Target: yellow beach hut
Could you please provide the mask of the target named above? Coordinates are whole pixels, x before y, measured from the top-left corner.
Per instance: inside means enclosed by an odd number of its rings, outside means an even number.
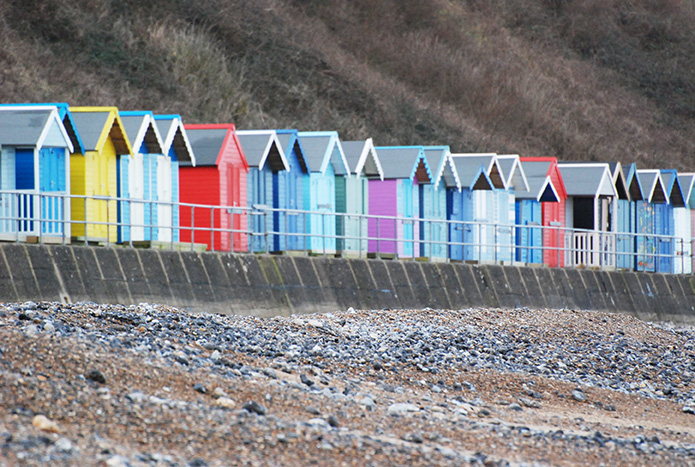
[[[70,107],[70,111],[84,145],[84,153],[73,153],[70,160],[71,176],[71,193],[75,196],[70,203],[73,223],[71,234],[79,240],[117,242],[118,204],[116,200],[118,191],[118,157],[124,155],[132,155],[133,151],[116,107]]]

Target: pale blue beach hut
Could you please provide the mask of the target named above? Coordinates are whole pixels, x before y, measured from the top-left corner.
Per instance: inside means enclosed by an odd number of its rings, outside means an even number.
[[[162,173],[160,180],[167,178],[167,173],[170,174],[170,188],[167,192],[164,184],[160,184],[161,188],[158,194],[158,229],[160,241],[171,241],[178,242],[180,238],[180,232],[178,228],[180,224],[180,212],[179,203],[180,199],[179,168],[181,163],[196,165],[195,155],[180,115],[175,114],[159,115],[155,114],[155,120],[163,145],[163,157],[158,163],[158,168]],[[173,229],[168,229],[169,225],[173,226]]]
[[[255,252],[264,251],[276,251],[276,237],[285,237],[284,228],[285,224],[284,211],[288,207],[285,185],[287,177],[280,177],[280,172],[290,170],[281,144],[274,130],[237,130],[237,135],[248,163],[249,169],[247,181],[247,198],[249,206],[253,209],[250,213],[251,217],[249,223],[252,233],[250,245],[250,250]]]
[[[337,249],[345,256],[367,257],[368,244],[366,240],[368,233],[369,195],[369,180],[383,180],[383,170],[371,137],[364,140],[352,141],[340,141],[350,171],[351,177],[336,177],[336,211],[345,215],[336,218],[336,231],[339,236],[337,243]]]

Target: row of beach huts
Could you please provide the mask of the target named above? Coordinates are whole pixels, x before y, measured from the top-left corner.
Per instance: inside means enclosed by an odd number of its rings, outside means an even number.
[[[115,107],[74,107],[64,103],[0,105],[0,241],[76,241],[130,244],[206,245],[207,250],[245,252],[305,252],[364,257],[368,256],[568,267],[596,267],[670,273],[693,273],[692,236],[695,220],[695,174],[602,162],[560,162],[554,157],[525,157],[517,155],[451,153],[449,146],[375,146],[372,140],[342,141],[336,131],[242,130],[231,124],[184,124],[180,115],[158,115],[148,111],[121,111]]]

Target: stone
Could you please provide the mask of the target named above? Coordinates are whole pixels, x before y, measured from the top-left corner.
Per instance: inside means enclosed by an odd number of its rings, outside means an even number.
[[[583,391],[577,389],[573,391],[572,392],[572,397],[575,401],[580,402],[584,402],[588,399],[587,398]]]
[[[196,383],[193,387],[194,390],[202,394],[207,394],[207,389],[204,385],[200,383]]]
[[[523,409],[518,403],[510,403],[508,407],[510,410],[519,411],[519,412],[524,410]]]
[[[228,408],[234,408],[236,405],[235,401],[227,397],[222,396],[217,399],[216,400],[216,405],[221,407]]]
[[[94,381],[101,384],[105,384],[106,383],[106,379],[104,375],[100,370],[96,369],[92,369],[87,373],[86,378],[89,380]]]
[[[398,414],[410,413],[414,412],[418,412],[420,411],[419,407],[413,404],[407,403],[395,403],[388,406],[387,413],[391,415]]]
[[[245,410],[251,413],[254,413],[260,415],[264,415],[267,413],[267,409],[262,405],[255,401],[248,401],[241,407]]]
[[[62,452],[69,453],[73,451],[73,446],[72,442],[68,439],[64,437],[61,437],[56,441],[55,446],[58,451]]]
[[[36,428],[43,431],[53,433],[60,433],[60,429],[57,423],[43,415],[35,415],[32,420],[32,425]]]
[[[332,415],[329,415],[327,419],[328,424],[332,427],[337,427],[339,426],[339,422],[336,416]]]

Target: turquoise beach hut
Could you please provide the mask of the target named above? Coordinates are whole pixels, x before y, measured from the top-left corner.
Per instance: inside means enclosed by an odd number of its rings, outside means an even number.
[[[306,249],[312,253],[327,254],[336,254],[336,219],[335,180],[336,176],[349,177],[349,170],[337,131],[317,131],[315,132],[299,132],[298,136],[303,150],[309,175],[304,181],[302,192],[304,200],[303,210],[312,212],[306,215],[305,228],[310,235],[305,240]]]
[[[448,226],[447,221],[446,182],[440,177],[436,182],[419,184],[419,198],[420,216],[422,220],[420,224],[420,256],[428,258],[432,261],[445,261],[447,257]],[[424,146],[424,154],[433,174],[439,174],[451,154],[449,146]]]

